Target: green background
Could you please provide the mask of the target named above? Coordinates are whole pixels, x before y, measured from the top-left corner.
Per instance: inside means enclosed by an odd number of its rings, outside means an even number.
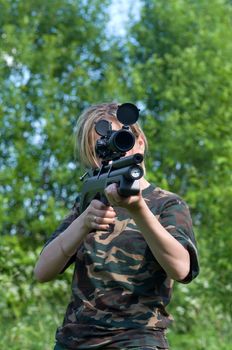
[[[81,189],[79,178],[81,172],[73,154],[73,133],[78,116],[83,109],[91,104],[108,101],[131,102],[137,104],[141,111],[141,123],[148,138],[149,150],[146,160],[148,180],[160,187],[178,193],[188,202],[192,214],[199,251],[201,270],[200,276],[189,285],[175,284],[174,297],[168,309],[173,315],[176,321],[167,334],[172,350],[194,349],[199,350],[232,350],[231,339],[232,290],[231,233],[232,189],[232,39],[232,2],[223,0],[141,0],[138,17],[129,14],[125,35],[118,35],[117,31],[108,31],[110,1],[102,0],[23,0],[0,0],[0,235],[0,349],[48,350],[52,349],[56,327],[61,323],[66,305],[69,299],[72,268],[56,280],[45,284],[39,284],[34,280],[33,269],[43,244],[71,207],[74,199]]]

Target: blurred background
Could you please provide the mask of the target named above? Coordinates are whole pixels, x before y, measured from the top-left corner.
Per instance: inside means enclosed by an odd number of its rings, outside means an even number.
[[[178,193],[186,200],[192,213],[200,257],[201,273],[190,285],[175,284],[174,297],[168,311],[172,313],[176,321],[168,332],[168,339],[172,350],[230,350],[232,335],[231,325],[232,311],[232,222],[232,103],[232,2],[228,0],[140,0],[135,1],[85,0],[0,0],[0,236],[0,350],[49,350],[53,348],[56,327],[62,322],[64,312],[69,299],[72,268],[54,282],[38,284],[33,277],[33,268],[44,243],[70,209],[81,188],[79,177],[82,173],[73,153],[75,123],[81,111],[90,104],[109,101],[130,102],[137,104],[141,111],[141,123],[148,138],[150,148],[146,159],[148,180],[160,187]]]

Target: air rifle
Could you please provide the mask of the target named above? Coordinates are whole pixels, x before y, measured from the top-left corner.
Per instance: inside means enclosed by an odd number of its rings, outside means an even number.
[[[83,184],[80,200],[80,213],[82,213],[88,206],[93,199],[97,199],[103,202],[104,204],[109,205],[108,201],[104,194],[104,190],[109,184],[116,183],[118,187],[118,192],[121,196],[126,197],[137,195],[140,189],[139,184],[139,180],[143,175],[143,168],[139,165],[143,160],[143,155],[138,153],[128,156],[124,155],[135,146],[135,135],[129,130],[129,126],[133,124],[138,120],[139,114],[139,109],[134,105],[130,103],[124,103],[117,108],[117,118],[123,126],[119,131],[112,130],[112,126],[110,122],[104,119],[99,120],[95,125],[95,130],[101,137],[97,141],[95,147],[96,153],[102,162],[101,166],[95,169],[91,169],[81,177]]]

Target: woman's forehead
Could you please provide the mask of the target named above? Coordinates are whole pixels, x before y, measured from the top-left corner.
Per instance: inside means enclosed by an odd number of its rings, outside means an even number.
[[[122,124],[118,121],[114,119],[115,120],[111,120],[112,129],[114,130],[117,129],[121,129],[122,128]]]

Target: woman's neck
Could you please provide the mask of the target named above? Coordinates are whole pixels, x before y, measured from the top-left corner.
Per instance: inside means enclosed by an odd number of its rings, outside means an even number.
[[[151,185],[150,184],[143,176],[140,180],[140,186],[141,190],[143,190]]]

